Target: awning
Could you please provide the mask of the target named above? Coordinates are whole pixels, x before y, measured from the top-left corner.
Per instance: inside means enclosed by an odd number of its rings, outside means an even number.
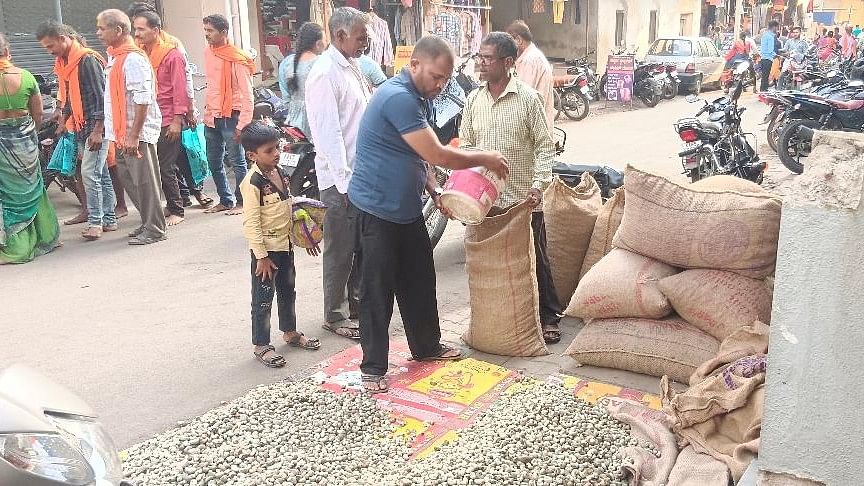
[[[813,12],[813,21],[820,24],[825,25],[834,25],[835,12]]]

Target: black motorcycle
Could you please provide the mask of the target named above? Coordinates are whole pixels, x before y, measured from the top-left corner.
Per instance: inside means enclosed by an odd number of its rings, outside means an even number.
[[[717,99],[710,103],[691,94],[687,98],[688,102],[703,102],[704,106],[696,113],[695,117],[682,119],[673,125],[685,145],[683,150],[678,154],[681,158],[684,171],[693,182],[718,174],[732,175],[761,184],[764,176],[765,163],[760,161],[755,148],[755,135],[743,132],[741,125],[741,116],[746,109],[737,105],[738,100],[749,79],[746,75],[749,63],[742,63],[735,70],[736,79],[729,95]],[[697,117],[708,112],[708,121],[703,121]],[[748,137],[752,138],[753,144],[748,141]]]
[[[270,124],[284,133],[280,145],[282,150],[279,164],[290,177],[290,190],[292,195],[318,199],[320,195],[315,168],[315,150],[314,146],[303,131],[286,123],[288,105],[269,88],[261,87],[253,89],[254,97],[253,119],[263,121]]]
[[[798,98],[797,103],[788,110],[787,116],[788,120],[780,133],[777,145],[777,153],[784,166],[795,174],[801,174],[804,169],[803,159],[809,156],[811,147],[810,140],[800,135],[802,127],[821,130],[837,130],[861,133],[864,128],[864,92],[858,92],[851,100],[839,100],[827,98]]]

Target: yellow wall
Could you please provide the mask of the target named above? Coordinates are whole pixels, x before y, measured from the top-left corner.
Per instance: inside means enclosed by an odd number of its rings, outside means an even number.
[[[853,25],[860,25],[864,26],[864,0],[814,0],[814,11],[835,11],[835,21],[837,24],[850,23]]]

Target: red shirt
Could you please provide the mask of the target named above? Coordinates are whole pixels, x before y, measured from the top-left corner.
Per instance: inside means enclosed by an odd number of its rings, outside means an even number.
[[[187,91],[186,69],[187,65],[185,58],[178,49],[172,49],[165,57],[156,73],[156,78],[158,90],[157,97],[157,103],[162,115],[162,127],[170,125],[176,115],[184,116],[189,112],[190,101]]]

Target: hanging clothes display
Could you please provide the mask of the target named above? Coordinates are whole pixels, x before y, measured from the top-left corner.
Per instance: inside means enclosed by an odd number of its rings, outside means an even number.
[[[565,0],[553,0],[553,24],[562,24],[563,22],[565,8]]]
[[[380,65],[385,66],[392,66],[394,55],[394,51],[389,27],[387,22],[379,16],[373,11],[370,15],[369,36],[369,56]]]
[[[544,13],[545,11],[545,0],[533,0],[533,10],[532,8],[533,13]]]
[[[329,21],[332,16],[333,10],[333,6],[331,0],[310,0],[310,21],[318,24],[323,27],[324,44],[329,44],[330,42]]]
[[[417,31],[417,21],[416,8],[412,6],[407,8],[401,13],[400,26],[399,33],[401,34],[396,38],[401,40],[403,44],[401,45],[415,45],[419,38]]]
[[[461,52],[463,35],[463,26],[461,16],[448,8],[448,9],[439,12],[434,18],[434,29],[433,33],[443,38],[449,43],[456,53]]]

